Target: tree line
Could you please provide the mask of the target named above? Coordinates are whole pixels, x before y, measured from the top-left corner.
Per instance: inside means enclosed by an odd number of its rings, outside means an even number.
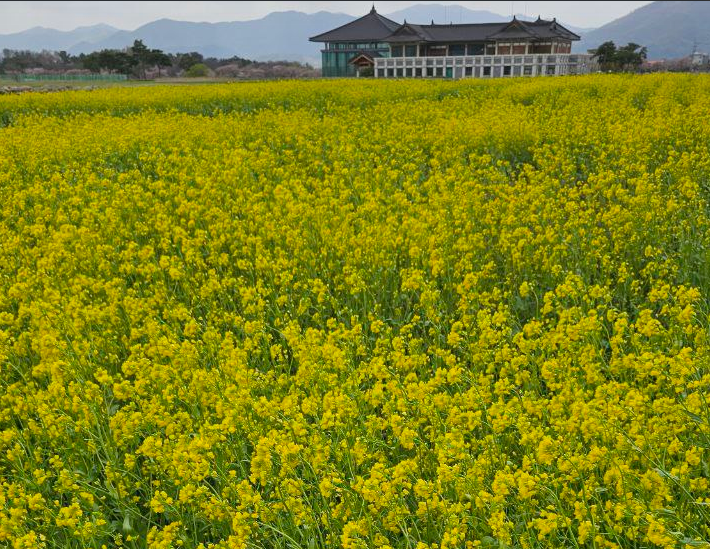
[[[617,47],[613,41],[606,41],[593,51],[594,55],[602,70],[606,71],[619,72],[638,71],[641,66],[647,58],[647,48],[635,43],[631,42],[624,46]]]
[[[20,73],[30,69],[37,69],[60,72],[72,70],[87,70],[93,73],[105,72],[125,75],[145,79],[149,70],[157,69],[159,77],[164,70],[172,75],[189,72],[200,73],[204,68],[213,70],[221,66],[228,65],[247,66],[256,62],[236,56],[224,59],[210,57],[206,58],[197,52],[170,54],[158,49],[150,49],[140,40],[135,40],[132,46],[122,50],[106,49],[86,54],[72,55],[64,51],[55,52],[49,51],[36,52],[27,50],[16,50],[4,49],[0,61],[0,74]]]

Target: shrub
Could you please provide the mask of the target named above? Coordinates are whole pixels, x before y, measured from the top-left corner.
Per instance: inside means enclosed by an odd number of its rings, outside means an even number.
[[[205,77],[210,75],[210,69],[205,64],[201,63],[195,63],[185,72],[185,76],[190,77]]]

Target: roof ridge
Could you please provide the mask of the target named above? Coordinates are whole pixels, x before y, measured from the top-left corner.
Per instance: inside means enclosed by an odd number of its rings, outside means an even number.
[[[502,22],[492,22],[488,23],[442,23],[424,24],[420,24],[420,26],[427,27],[444,27],[448,28],[452,26],[462,27],[465,26],[473,26],[496,25],[505,25],[508,23]],[[413,23],[409,23],[410,25]]]

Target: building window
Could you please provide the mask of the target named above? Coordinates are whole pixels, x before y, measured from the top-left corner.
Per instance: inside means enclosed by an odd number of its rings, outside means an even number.
[[[465,76],[472,76],[473,74],[473,67],[465,67]]]
[[[486,55],[495,55],[496,53],[496,46],[494,45],[486,45],[486,49],[485,51]]]
[[[546,75],[554,75],[555,73],[555,65],[547,65],[546,68]]]
[[[391,49],[391,56],[394,57],[402,57],[403,55],[403,47],[401,46],[392,46]]]
[[[467,47],[467,54],[470,55],[483,55],[484,53],[484,45],[482,44],[468,44]]]
[[[512,51],[513,54],[525,54],[526,52],[526,47],[527,46],[518,44],[513,46]]]
[[[434,75],[434,67],[427,67],[427,77],[433,77]]]
[[[523,75],[526,76],[532,76],[532,66],[530,65],[526,65],[523,69]]]
[[[402,68],[398,68],[397,71],[397,77],[403,77],[404,75],[404,69]]]
[[[436,70],[436,76],[439,77],[443,77],[444,75],[444,71],[443,67],[437,67]]]
[[[443,45],[439,45],[435,46],[429,46],[427,52],[428,56],[446,56],[447,50],[447,46]]]
[[[511,66],[509,65],[505,65],[503,68],[503,75],[506,76],[510,76],[511,72]]]
[[[415,45],[407,45],[409,46],[405,46],[405,56],[408,57],[416,57],[417,55],[417,46]]]
[[[497,53],[500,55],[509,55],[511,52],[511,48],[509,44],[499,44],[498,47]]]
[[[392,68],[388,68],[387,71],[387,76],[390,77],[394,77],[394,69]]]
[[[378,69],[377,74],[378,77],[384,77],[385,75],[385,70],[383,69]]]
[[[483,76],[490,76],[491,74],[491,68],[490,66],[486,66],[484,67],[483,68]]]
[[[422,77],[422,68],[415,68],[415,76],[418,77]]]
[[[449,50],[448,55],[453,56],[464,56],[466,52],[466,48],[464,44],[451,44],[453,45],[449,45]]]
[[[406,68],[405,73],[406,76],[408,77],[412,77],[413,73],[412,70],[413,72],[412,68]]]

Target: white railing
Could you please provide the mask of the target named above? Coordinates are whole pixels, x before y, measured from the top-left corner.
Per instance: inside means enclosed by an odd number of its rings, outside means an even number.
[[[492,55],[417,57],[375,58],[374,77],[387,78],[420,77],[483,78],[528,76],[550,76],[574,74],[585,74],[593,71],[595,66],[591,54],[528,54],[526,55]]]

